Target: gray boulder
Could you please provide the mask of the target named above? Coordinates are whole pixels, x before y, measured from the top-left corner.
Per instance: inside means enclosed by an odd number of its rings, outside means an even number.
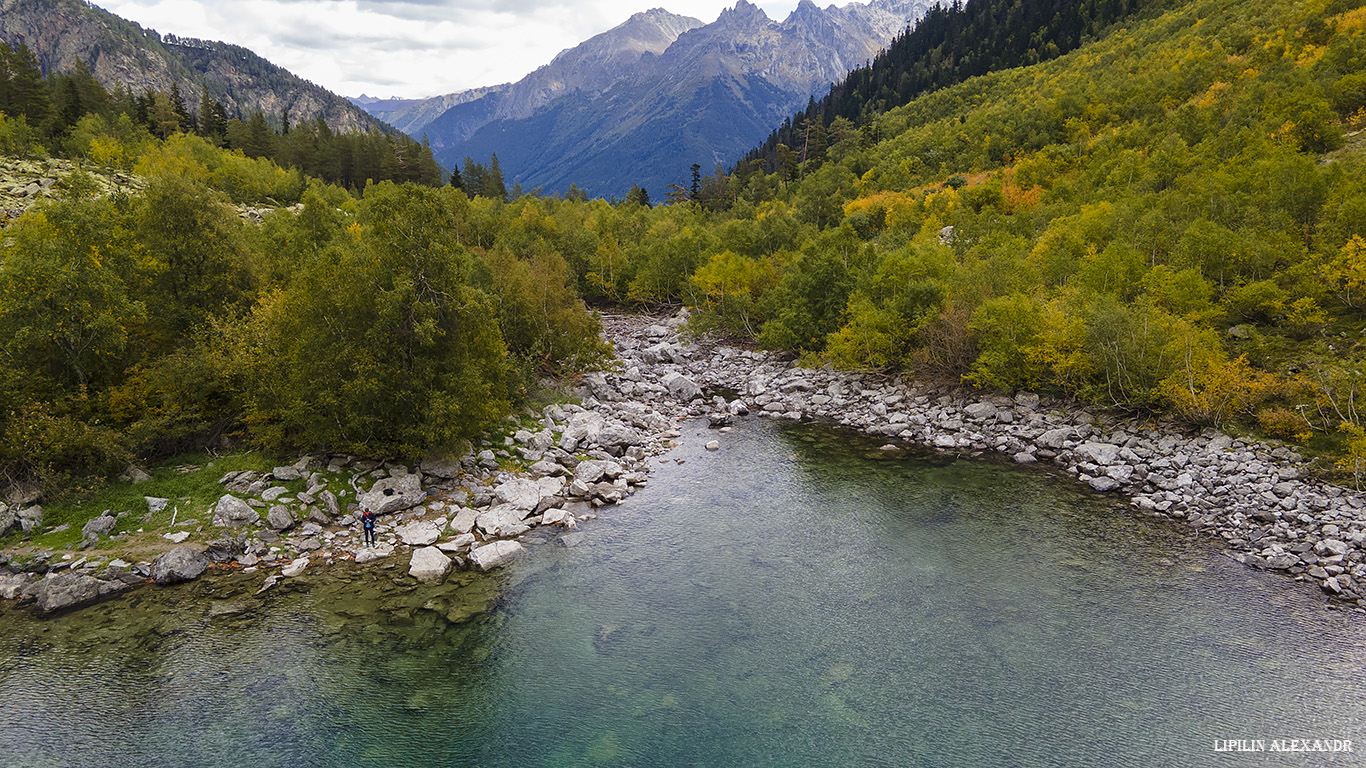
[[[1035,441],[1038,446],[1054,450],[1061,449],[1066,441],[1074,434],[1074,430],[1069,427],[1060,428],[1049,430],[1041,434]]]
[[[462,508],[454,517],[450,524],[450,528],[460,534],[467,534],[471,532],[476,523],[479,513],[475,510],[467,508]]]
[[[82,527],[82,537],[88,539],[98,539],[99,536],[107,536],[113,531],[117,524],[117,518],[108,512],[102,515],[91,519]]]
[[[417,506],[425,501],[427,495],[421,488],[420,476],[412,474],[402,474],[378,480],[373,486],[370,491],[362,495],[359,500],[363,509],[368,509],[378,515],[388,514]]]
[[[997,407],[990,403],[980,402],[978,403],[972,403],[964,407],[963,412],[970,418],[978,421],[982,421],[996,416],[998,411]]]
[[[271,474],[276,481],[291,481],[300,479],[302,476],[300,470],[292,466],[286,466],[284,467],[276,467],[272,470]]]
[[[22,593],[24,589],[34,578],[31,574],[23,573],[16,574],[0,572],[0,599],[12,600],[18,598]]]
[[[49,614],[82,606],[95,602],[103,595],[128,589],[128,585],[118,581],[106,582],[84,574],[68,572],[50,575],[35,585],[31,591],[40,613]]]
[[[432,545],[415,550],[411,556],[409,574],[420,581],[427,583],[439,582],[451,568],[451,558]]]
[[[213,525],[220,527],[239,527],[243,525],[258,523],[261,518],[260,514],[244,501],[230,494],[224,494],[216,503],[213,516]]]
[[[293,526],[296,522],[294,517],[284,505],[272,505],[269,509],[266,518],[266,523],[272,530],[279,531],[285,530]]]
[[[148,511],[154,514],[162,511],[169,505],[169,499],[157,497],[144,497],[148,507]]]
[[[216,563],[224,563],[231,562],[244,554],[246,550],[245,536],[237,538],[227,537],[212,541],[208,544],[205,554],[210,560]]]
[[[394,550],[394,545],[383,543],[375,547],[367,547],[359,549],[355,553],[354,560],[356,564],[365,564],[379,560],[389,556]]]
[[[17,512],[4,503],[0,503],[0,537],[7,535],[11,530],[19,525]]]
[[[1086,442],[1076,448],[1075,453],[1081,459],[1102,466],[1108,466],[1115,463],[1119,458],[1120,447],[1112,444],[1092,442]]]
[[[152,578],[160,585],[174,584],[198,579],[209,567],[209,559],[201,551],[188,546],[178,546],[156,558],[152,568]]]
[[[424,474],[447,480],[457,478],[462,467],[458,459],[442,459],[430,457],[421,461],[420,470]]]
[[[668,373],[660,380],[673,397],[686,402],[702,396],[702,388],[687,377],[677,373]]]
[[[33,505],[19,510],[18,515],[20,526],[25,533],[29,533],[42,526],[43,514],[43,508],[37,505]]]
[[[1101,476],[1091,478],[1087,481],[1092,488],[1097,491],[1102,493],[1112,491],[1120,487],[1121,483],[1117,480],[1108,476]]]
[[[325,490],[318,494],[318,499],[327,515],[334,518],[341,514],[341,510],[340,505],[335,494],[328,490]]]

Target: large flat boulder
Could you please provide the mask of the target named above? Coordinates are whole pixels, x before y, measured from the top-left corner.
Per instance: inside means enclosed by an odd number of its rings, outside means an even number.
[[[525,552],[524,547],[516,541],[502,540],[486,544],[471,551],[470,558],[472,563],[481,571],[487,571],[505,564],[511,561]]]
[[[223,494],[215,505],[213,516],[213,525],[220,527],[238,527],[259,522],[261,518],[259,513],[244,501],[230,494]]]
[[[41,613],[49,614],[90,604],[94,602],[104,595],[128,589],[128,584],[117,581],[106,582],[88,575],[68,572],[50,575],[35,585],[31,592]]]
[[[437,548],[432,546],[427,546],[414,551],[410,561],[409,574],[420,581],[430,583],[440,581],[450,569],[452,560]]]
[[[355,553],[354,561],[358,564],[365,564],[379,560],[387,557],[393,553],[394,546],[386,542],[375,547],[367,547],[357,550]]]
[[[420,476],[413,474],[404,474],[377,480],[367,493],[361,495],[359,501],[363,509],[368,509],[379,515],[387,514],[415,507],[425,501],[426,495],[421,487]]]
[[[189,546],[179,546],[159,556],[153,564],[152,576],[158,585],[167,585],[198,579],[209,567],[209,560],[202,552]]]
[[[542,488],[537,482],[524,478],[514,478],[498,485],[494,490],[495,497],[501,504],[507,504],[519,509],[534,510],[539,503],[542,495]]]
[[[415,521],[398,527],[394,532],[404,544],[409,546],[424,547],[435,543],[439,537],[439,531],[436,525],[427,521]]]
[[[1112,444],[1093,442],[1087,442],[1074,448],[1077,458],[1102,466],[1108,466],[1116,463],[1119,459],[1120,447]]]

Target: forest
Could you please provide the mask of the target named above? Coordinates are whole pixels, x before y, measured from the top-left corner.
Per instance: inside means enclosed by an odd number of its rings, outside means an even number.
[[[746,162],[702,176],[655,207],[644,190],[621,201],[508,194],[473,165],[438,189],[401,178],[364,185],[316,173],[285,149],[299,129],[271,134],[272,155],[183,130],[157,135],[129,116],[85,115],[66,133],[36,130],[14,116],[0,122],[0,148],[54,144],[92,169],[123,164],[148,181],[142,193],[96,197],[75,173],[66,196],[9,223],[0,238],[0,458],[5,472],[58,485],[230,437],[279,451],[315,448],[413,456],[472,436],[515,406],[538,376],[609,364],[589,306],[684,303],[698,308],[694,329],[729,333],[822,364],[962,382],[989,389],[1047,392],[1129,412],[1287,440],[1322,458],[1320,469],[1359,475],[1366,466],[1366,432],[1359,403],[1366,388],[1366,166],[1365,8],[1359,0],[1193,1],[1142,10],[1087,34],[1070,53],[949,83],[887,110],[820,119],[821,142],[801,155],[778,142],[779,163]],[[303,204],[245,224],[231,205],[268,199]]]

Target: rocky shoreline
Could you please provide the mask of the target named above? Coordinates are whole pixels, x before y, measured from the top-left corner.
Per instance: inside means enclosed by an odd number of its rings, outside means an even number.
[[[309,456],[269,472],[231,472],[219,479],[225,493],[207,514],[219,536],[202,548],[180,544],[149,563],[77,557],[55,562],[39,558],[19,566],[0,553],[0,598],[33,603],[42,615],[69,610],[148,582],[166,585],[196,579],[214,567],[263,573],[262,592],[309,569],[344,561],[406,567],[408,578],[427,583],[442,581],[453,569],[491,570],[524,554],[523,537],[535,529],[554,531],[559,544],[572,547],[583,539],[576,526],[647,485],[651,461],[671,447],[681,419],[706,417],[720,432],[706,447],[716,449],[734,417],[748,414],[794,420],[821,418],[888,439],[889,451],[911,443],[958,453],[999,452],[1020,463],[1051,462],[1100,493],[1124,494],[1144,513],[1164,516],[1221,539],[1230,556],[1252,567],[1275,570],[1318,585],[1333,605],[1358,608],[1366,588],[1366,497],[1357,492],[1304,479],[1301,458],[1289,450],[1214,433],[1188,434],[1174,424],[1140,425],[1119,421],[1111,414],[1022,392],[1012,397],[921,384],[876,375],[800,368],[771,353],[736,348],[712,339],[682,341],[686,312],[669,319],[607,315],[604,330],[619,354],[616,370],[586,375],[579,405],[550,405],[532,414],[498,444],[460,457],[410,466],[346,456]],[[377,547],[364,547],[358,512],[363,506],[380,514]],[[0,528],[35,524],[32,509],[0,509]],[[107,515],[86,524],[96,540],[113,526]],[[281,483],[307,487],[294,492]]]

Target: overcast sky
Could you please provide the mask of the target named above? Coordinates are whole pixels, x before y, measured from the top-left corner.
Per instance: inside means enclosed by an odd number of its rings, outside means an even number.
[[[247,47],[278,65],[342,95],[422,97],[517,80],[560,52],[625,21],[631,14],[656,7],[712,23],[724,8],[734,6],[733,0],[431,0],[93,0],[106,10],[166,34],[219,40]],[[796,0],[752,0],[772,18],[781,20],[796,7]]]

